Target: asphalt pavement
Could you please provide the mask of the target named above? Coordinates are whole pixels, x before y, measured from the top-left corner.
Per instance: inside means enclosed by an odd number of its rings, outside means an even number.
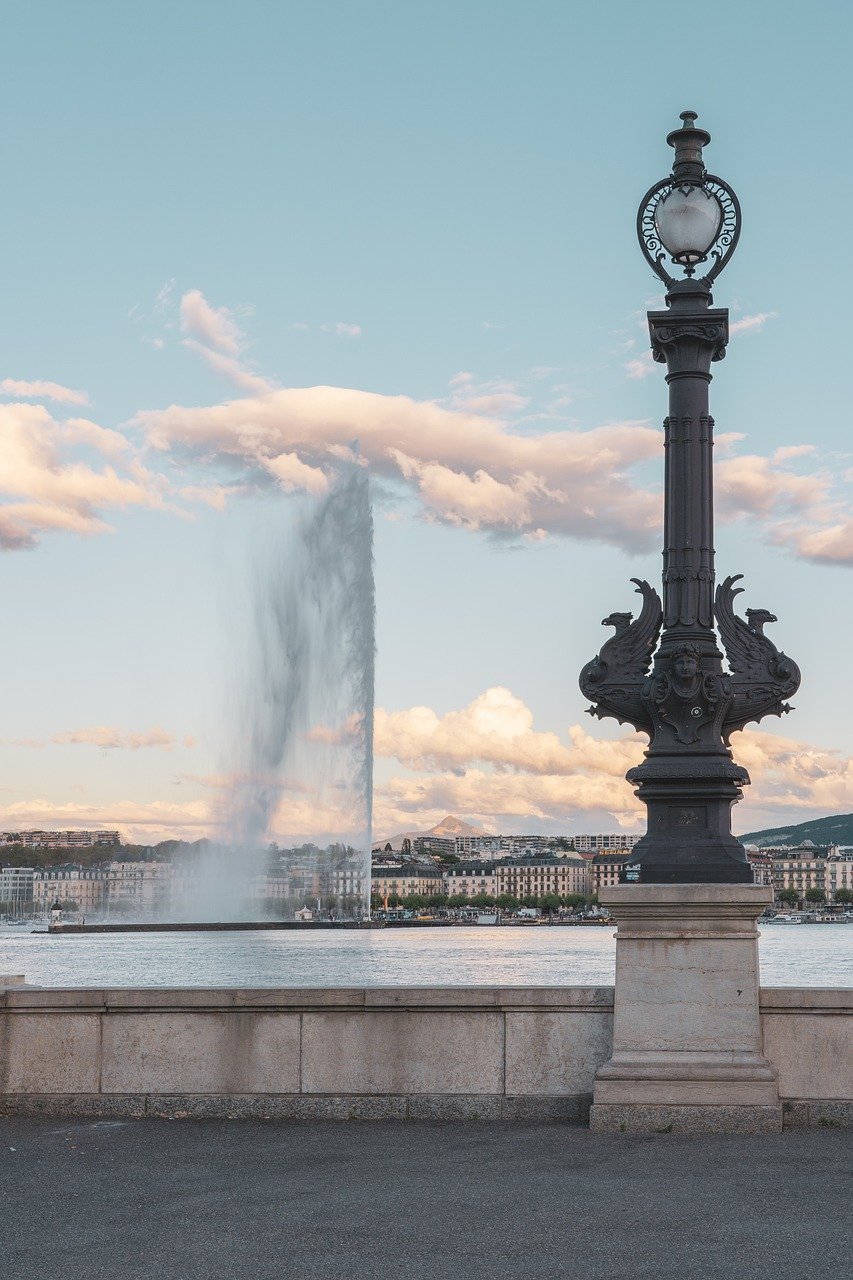
[[[566,1277],[592,1280],[836,1280],[853,1272],[850,1214],[853,1131],[837,1129],[798,1130],[762,1137],[594,1136],[580,1126],[507,1124],[295,1123],[236,1121],[107,1121],[0,1119],[0,1272],[5,1280],[321,1280],[555,1280]]]

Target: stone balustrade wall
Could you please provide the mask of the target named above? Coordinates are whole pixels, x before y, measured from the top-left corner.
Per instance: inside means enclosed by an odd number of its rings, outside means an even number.
[[[271,1118],[548,1119],[583,1120],[589,1110],[595,1070],[611,1055],[613,988],[607,987],[236,989],[48,989],[0,982],[0,1114],[80,1114],[104,1116],[253,1116]],[[853,1118],[853,989],[763,989],[761,1003],[765,1053],[778,1068],[788,1124],[850,1123]]]

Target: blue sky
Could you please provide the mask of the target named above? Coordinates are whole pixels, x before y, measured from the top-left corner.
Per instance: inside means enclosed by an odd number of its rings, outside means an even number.
[[[737,741],[755,784],[735,818],[739,828],[853,808],[851,701],[843,671],[853,542],[849,495],[848,262],[849,11],[838,3],[717,5],[710,24],[687,14],[675,33],[637,5],[549,3],[100,4],[4,4],[8,56],[0,89],[5,194],[0,214],[0,377],[6,414],[0,436],[0,527],[10,548],[2,558],[6,605],[0,816],[3,826],[116,823],[137,836],[209,832],[228,752],[227,676],[240,651],[234,614],[260,525],[280,517],[283,534],[333,464],[327,444],[360,436],[376,476],[378,830],[427,825],[448,810],[503,830],[591,830],[634,821],[633,799],[621,778],[642,744],[585,716],[576,673],[601,642],[600,617],[632,605],[631,575],[657,577],[660,458],[655,437],[667,400],[660,370],[648,371],[643,312],[659,295],[634,241],[637,200],[670,165],[665,136],[689,106],[714,136],[707,162],[739,191],[745,218],[741,245],[715,290],[737,329],[712,386],[719,469],[718,573],[746,572],[750,603],[779,614],[773,636],[804,668],[796,715]],[[283,813],[281,831],[310,831],[310,814]],[[246,441],[265,401],[266,437]],[[245,497],[245,479],[262,474],[266,493]]]

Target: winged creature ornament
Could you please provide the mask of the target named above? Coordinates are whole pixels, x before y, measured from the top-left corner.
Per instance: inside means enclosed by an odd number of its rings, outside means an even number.
[[[598,655],[585,665],[580,674],[579,682],[582,693],[593,702],[588,713],[599,718],[614,717],[621,723],[628,723],[638,730],[652,732],[652,723],[641,695],[661,631],[663,617],[661,601],[657,591],[647,582],[633,577],[637,593],[642,594],[643,602],[639,616],[634,622],[632,613],[614,613],[602,620],[602,625],[615,627],[615,633],[602,647]]]
[[[797,664],[775,646],[770,638],[764,635],[764,624],[778,620],[766,610],[746,609],[746,621],[734,612],[734,598],[744,590],[733,585],[744,576],[739,574],[727,578],[717,588],[715,598],[715,614],[729,669],[729,679],[734,695],[727,709],[722,728],[724,738],[727,744],[732,733],[768,715],[784,715],[792,709],[787,701],[799,688],[801,676]]]

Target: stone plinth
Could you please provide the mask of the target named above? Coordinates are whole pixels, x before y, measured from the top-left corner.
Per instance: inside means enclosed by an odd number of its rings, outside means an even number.
[[[771,887],[737,884],[625,884],[601,890],[600,899],[618,923],[613,1055],[596,1073],[590,1127],[597,1132],[669,1132],[778,1131],[783,1126],[776,1070],[762,1055],[756,918],[772,900]]]

